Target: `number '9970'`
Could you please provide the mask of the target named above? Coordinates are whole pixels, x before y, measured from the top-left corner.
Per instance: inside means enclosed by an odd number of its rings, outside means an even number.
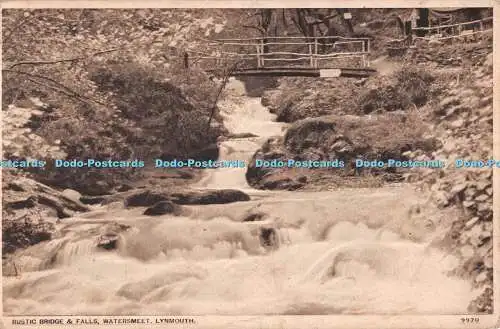
[[[479,318],[477,317],[465,317],[461,318],[462,323],[466,324],[469,323],[479,323]]]

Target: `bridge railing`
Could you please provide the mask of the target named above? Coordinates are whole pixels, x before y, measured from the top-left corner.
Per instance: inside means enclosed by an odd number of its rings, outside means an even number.
[[[417,34],[420,32],[426,32],[427,36],[418,36],[413,39],[420,40],[444,40],[468,37],[469,36],[475,36],[493,32],[493,17],[488,17],[483,19],[465,22],[461,23],[449,24],[427,27],[418,27],[412,28],[413,34]]]
[[[323,68],[350,67],[366,68],[370,65],[367,56],[370,51],[370,38],[350,38],[338,36],[329,36],[327,37],[273,37],[263,38],[229,39],[207,40],[206,46],[213,51],[193,52],[192,60],[196,62],[204,62],[208,65],[220,65],[225,62],[243,61],[248,67],[263,68],[271,68],[283,65],[290,67],[297,67],[315,69]]]
[[[386,42],[385,47],[390,55],[393,54],[402,54],[407,49],[417,47],[416,41],[430,41],[435,40],[444,42],[446,41],[463,40],[467,40],[471,38],[475,40],[482,38],[493,32],[493,17],[488,17],[483,19],[459,23],[438,25],[429,27],[418,27],[412,28],[412,34],[400,39],[394,39]],[[416,36],[420,32],[425,32],[425,36]]]

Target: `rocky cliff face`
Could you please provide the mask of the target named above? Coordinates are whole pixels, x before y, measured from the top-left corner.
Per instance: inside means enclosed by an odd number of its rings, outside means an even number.
[[[463,210],[463,215],[453,221],[452,229],[445,238],[450,248],[464,260],[464,265],[456,271],[460,275],[470,277],[476,285],[484,289],[483,294],[470,305],[470,312],[491,312],[493,299],[492,281],[493,277],[493,208],[492,168],[476,168],[460,169],[448,168],[440,170],[429,170],[422,172],[408,174],[408,180],[417,182],[422,188],[431,192],[434,199],[441,208],[457,207]],[[457,77],[440,97],[434,108],[434,130],[437,136],[444,145],[433,153],[433,157],[453,160],[458,159],[482,161],[493,159],[493,78],[492,74],[493,64],[492,52],[484,56],[477,58],[475,70],[467,76]],[[422,153],[418,151],[408,155],[414,157]]]

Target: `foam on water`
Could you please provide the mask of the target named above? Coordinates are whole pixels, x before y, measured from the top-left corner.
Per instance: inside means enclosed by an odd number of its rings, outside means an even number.
[[[29,248],[17,255],[16,261],[22,270],[18,277],[4,277],[4,311],[8,315],[65,314],[168,314],[172,315],[189,314],[250,315],[263,314],[420,313],[424,314],[465,313],[468,304],[476,295],[469,282],[452,277],[447,274],[461,260],[429,247],[428,238],[430,232],[417,221],[408,219],[407,211],[416,197],[406,189],[346,190],[335,192],[258,192],[247,186],[245,179],[245,168],[208,170],[198,188],[239,188],[259,197],[249,202],[191,207],[190,217],[173,217],[169,215],[149,217],[126,210],[110,209],[99,217],[101,221],[66,219],[71,224],[58,239]],[[221,103],[226,125],[233,133],[252,133],[260,137],[222,142],[221,160],[248,160],[266,137],[281,134],[281,126],[256,98],[244,98],[244,104]],[[117,250],[105,251],[96,249],[96,239],[111,221],[123,222],[134,227],[119,233]],[[266,215],[263,221],[242,222],[244,215],[256,210]],[[263,244],[262,228],[273,230],[273,249]],[[231,88],[242,91],[237,84]],[[410,231],[413,241],[408,240]]]

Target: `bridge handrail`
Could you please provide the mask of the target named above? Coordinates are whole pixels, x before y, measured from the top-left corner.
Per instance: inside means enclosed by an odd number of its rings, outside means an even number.
[[[444,37],[435,38],[425,37],[416,37],[413,39],[418,40],[424,40],[428,41],[433,40],[444,40],[456,38],[462,38],[473,35],[478,34],[491,32],[494,30],[492,29],[487,29],[485,30],[477,31],[466,34],[461,34]]]
[[[322,59],[321,58],[327,59],[325,58],[347,57],[351,57],[356,56],[360,57],[364,55],[366,55],[366,53],[337,53],[333,54],[318,55],[302,54],[297,54],[297,56],[307,56],[302,58],[306,58],[309,59],[312,58],[310,57]],[[237,54],[239,55],[224,57],[226,58],[222,58],[218,56],[203,56],[195,57],[191,58],[194,60],[199,59],[227,59],[242,58],[255,59],[256,57],[255,55],[247,54]],[[285,58],[266,58],[265,60],[267,61],[272,60],[288,60]]]
[[[435,26],[429,27],[415,27],[411,29],[413,30],[438,30],[443,28],[450,27],[460,26],[473,24],[493,20],[493,17],[489,17],[478,20],[477,20],[461,23],[452,24]]]
[[[371,38],[354,38],[339,36],[329,36],[307,37],[301,36],[299,37],[267,37],[220,39],[210,40],[203,39],[208,47],[205,52],[195,51],[191,51],[195,55],[191,59],[197,61],[206,59],[215,60],[221,63],[225,60],[256,60],[257,68],[266,68],[265,62],[281,62],[309,60],[309,67],[315,69],[319,67],[317,62],[329,59],[348,58],[361,58],[363,68],[369,65],[366,57],[370,52],[370,46]],[[299,45],[307,48],[305,49],[277,49],[277,51],[272,51],[264,46],[269,45]],[[231,49],[224,49],[224,46],[235,46],[244,47],[243,49],[232,51],[226,51]],[[324,46],[328,47],[329,53],[320,53]],[[354,47],[350,49],[341,46],[352,44]],[[296,42],[299,40],[305,40],[301,42]],[[249,46],[255,48],[248,49]]]
[[[251,40],[278,39],[329,39],[336,38],[334,39],[353,40],[363,40],[367,41],[371,40],[371,38],[363,37],[355,37],[333,36],[314,36],[310,37],[300,36],[289,36],[283,37],[269,36],[268,37],[264,37],[242,38],[236,38],[222,39],[204,40],[207,41],[214,41],[223,43],[227,41],[247,41]]]
[[[284,55],[301,56],[299,55],[316,56],[320,57],[331,56],[343,55],[358,54],[356,55],[368,54],[368,52],[358,51],[360,52],[337,52],[326,54],[319,54],[288,52],[280,52],[258,53],[247,53],[241,54],[241,55],[250,56],[265,56],[280,55]],[[241,53],[221,52],[220,55],[240,55],[240,54]]]
[[[209,56],[193,57],[193,59],[200,58],[206,59],[210,58],[214,58],[221,59],[221,55],[229,55],[225,58],[236,57],[245,57],[256,58],[256,56],[263,56],[282,55],[303,56],[307,56],[308,58],[313,57],[319,57],[317,58],[326,57],[324,58],[333,57],[341,57],[353,55],[357,55],[359,56],[368,54],[368,52],[347,52],[341,53],[319,54],[301,53],[283,52],[275,53],[265,53],[261,54],[257,53],[248,53],[244,54],[236,53],[220,53],[219,56]],[[270,59],[265,59],[268,60]]]
[[[273,42],[257,43],[235,43],[227,42],[223,44],[226,45],[230,45],[247,46],[268,45],[315,45],[315,43],[313,42],[308,42],[310,43],[305,42],[297,43],[277,43]],[[331,45],[342,44],[365,43],[363,42],[365,41],[356,40],[355,40],[348,42],[342,41],[344,42],[328,43],[321,43],[322,46],[328,45],[333,46]],[[216,44],[212,43],[207,45],[218,45],[220,44]]]
[[[306,56],[308,57],[289,58],[285,59],[286,58],[265,59],[267,61],[292,61],[305,60],[309,60],[310,58],[310,56]],[[319,59],[338,58],[338,57],[345,58],[362,58],[362,55],[348,55],[344,56],[337,56],[317,58]]]

